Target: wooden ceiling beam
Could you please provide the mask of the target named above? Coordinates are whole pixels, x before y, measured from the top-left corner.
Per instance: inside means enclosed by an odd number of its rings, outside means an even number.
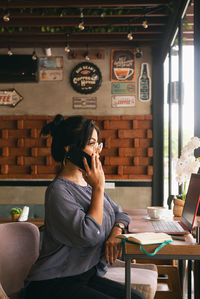
[[[23,12],[21,13],[10,10],[11,19],[22,19],[29,18],[27,19],[42,18],[46,19],[53,18],[59,18],[59,17],[63,19],[72,19],[76,18],[80,19],[80,14],[72,15],[64,15],[60,16],[59,14],[50,14],[42,15],[37,13],[33,13]],[[89,15],[84,13],[84,19],[95,18],[99,18],[103,19],[108,18],[106,19],[121,18],[119,19],[128,18],[144,18],[144,13],[139,10],[135,11],[132,13],[122,14],[120,15],[116,14],[109,15],[107,14],[102,18],[100,14],[98,15]],[[158,12],[154,11],[156,12],[146,13],[145,15],[148,19],[151,18],[155,18],[160,17],[164,18],[169,16],[166,12],[159,10]],[[3,11],[1,11],[0,14],[0,18],[4,16]]]
[[[73,26],[77,27],[80,22],[80,18],[74,19],[53,18],[45,19],[47,18],[29,19],[12,19],[8,22],[4,22],[2,18],[0,20],[0,26],[5,28],[8,27],[32,27],[37,26],[35,27],[46,26],[69,26],[73,27]],[[141,21],[142,20],[130,20],[130,23],[128,18],[123,20],[119,18],[109,19],[106,18],[102,19],[92,18],[94,19],[85,19],[84,17],[84,22],[85,26],[94,26],[98,27],[103,26],[142,26]],[[149,27],[152,26],[163,26],[166,24],[165,23],[162,18],[155,18],[148,21]]]
[[[1,36],[0,39],[0,43],[8,42],[11,46],[13,42],[30,42],[32,41],[33,43],[38,42],[54,43],[56,41],[61,41],[64,43],[66,42],[66,38],[63,34],[63,36],[46,36],[48,35],[42,36],[29,36],[31,35],[24,37],[19,36],[15,36],[12,38],[8,36]],[[103,42],[104,41],[126,41],[127,39],[127,32],[126,34],[112,35],[106,35],[98,36],[98,42],[99,41]],[[83,36],[81,35],[77,35],[75,36],[71,36],[69,43],[78,42],[78,41],[82,43],[88,42],[95,41],[97,40],[97,36],[95,35],[87,35]],[[149,34],[147,37],[143,35],[134,35],[134,39],[143,40],[158,40],[161,38],[162,34],[157,35]]]
[[[79,7],[88,8],[99,8],[106,7],[104,8],[117,7],[153,7],[162,6],[160,5],[168,6],[170,2],[170,0],[166,1],[167,0],[142,0],[144,1],[138,0],[113,0],[108,2],[107,0],[88,0],[84,1],[84,5],[82,0],[77,1],[69,0],[67,1],[63,0],[51,1],[49,0],[45,1],[35,0],[31,1],[27,1],[17,0],[8,2],[7,0],[1,0],[0,3],[0,8],[55,8],[70,8],[74,7],[81,8]]]
[[[94,42],[87,43],[89,47],[96,47],[100,48],[113,47],[121,47],[121,43],[120,41],[114,42],[113,41],[103,42],[94,41]],[[134,40],[134,42],[129,43],[129,41],[125,41],[123,42],[123,46],[127,48],[125,49],[131,48],[138,47],[138,42],[140,46],[148,46],[149,44],[149,42],[154,42],[153,40],[149,41],[143,40]],[[56,42],[53,44],[49,44],[41,42],[36,44],[37,48],[49,48],[64,47],[62,42]],[[29,43],[25,42],[18,43],[20,42],[16,42],[12,44],[12,49],[15,48],[31,48],[31,49],[35,48],[35,44],[33,42]],[[86,44],[83,45],[83,43],[81,44],[78,42],[74,42],[71,46],[72,50],[74,48],[83,48]],[[9,44],[5,43],[4,44],[0,44],[0,48],[4,48],[7,49]],[[7,52],[4,53],[7,54]]]
[[[97,37],[101,35],[108,35],[112,34],[113,35],[126,34],[128,33],[124,31],[118,32],[71,32],[70,31],[68,27],[64,27],[63,29],[58,32],[53,32],[55,33],[49,32],[42,32],[40,28],[31,28],[30,30],[26,31],[20,31],[22,32],[17,31],[11,32],[5,31],[0,34],[0,37],[4,36],[8,36],[11,38],[15,36],[30,36],[31,33],[32,37],[34,35],[41,35],[43,36],[48,35],[46,36],[55,35],[64,35],[69,34],[69,37],[77,35],[83,35],[81,36],[90,35],[94,35]],[[144,29],[140,26],[134,34],[136,35],[141,34],[147,35],[150,34],[162,34],[164,28],[160,26],[156,27],[151,27],[146,30]]]

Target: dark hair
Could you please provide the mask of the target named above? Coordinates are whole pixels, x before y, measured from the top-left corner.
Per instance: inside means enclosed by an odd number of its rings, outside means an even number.
[[[52,136],[51,152],[53,157],[55,161],[59,162],[63,161],[66,155],[65,146],[76,146],[82,149],[85,147],[89,139],[91,138],[93,130],[96,129],[98,136],[99,134],[99,128],[94,124],[93,120],[86,119],[82,116],[72,116],[65,119],[62,115],[59,114],[55,116],[54,120],[43,127],[40,134],[45,136],[49,134]]]

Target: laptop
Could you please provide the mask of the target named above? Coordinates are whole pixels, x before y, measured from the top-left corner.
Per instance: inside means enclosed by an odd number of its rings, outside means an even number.
[[[170,220],[154,220],[144,219],[134,219],[129,225],[129,233],[146,232],[165,232],[169,234],[176,235],[182,235],[190,233],[194,225],[195,218],[197,213],[200,199],[200,174],[192,174],[190,180],[184,206],[182,215],[180,221]]]

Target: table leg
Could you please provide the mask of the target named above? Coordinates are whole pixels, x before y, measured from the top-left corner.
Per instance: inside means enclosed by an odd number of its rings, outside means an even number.
[[[126,257],[125,258],[125,293],[126,291],[125,296],[126,294],[125,298],[127,299],[131,299],[131,259]]]
[[[183,290],[183,275],[184,277],[183,272],[183,261],[181,260],[178,261],[179,268],[179,272],[180,280],[181,287]]]
[[[191,282],[191,278],[192,272],[191,274],[192,270],[192,260],[188,260],[188,271],[187,269],[188,275],[188,282],[187,286],[188,292],[187,290],[188,295],[187,293],[188,297],[186,298],[191,299],[192,287]]]
[[[200,278],[200,262],[199,260],[195,260],[194,263],[194,298],[196,299],[200,299],[200,288],[199,284]]]

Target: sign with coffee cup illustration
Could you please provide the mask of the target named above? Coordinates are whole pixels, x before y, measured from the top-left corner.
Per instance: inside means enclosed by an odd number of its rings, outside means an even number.
[[[125,82],[130,82],[135,81],[135,58],[134,51],[132,50],[116,50],[112,49],[111,52],[111,81],[114,82],[120,82],[118,81]]]

